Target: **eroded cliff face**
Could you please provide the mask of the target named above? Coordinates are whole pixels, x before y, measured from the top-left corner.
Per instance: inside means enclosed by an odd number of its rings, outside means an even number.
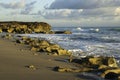
[[[43,22],[0,22],[0,32],[4,32],[13,33],[49,33],[51,30],[51,25],[47,24],[49,23]]]

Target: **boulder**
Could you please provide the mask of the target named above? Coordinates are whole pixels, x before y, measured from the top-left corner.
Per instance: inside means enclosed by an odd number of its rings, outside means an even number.
[[[58,55],[71,55],[71,53],[66,50],[62,49],[58,49],[57,52]]]
[[[118,65],[114,57],[102,57],[104,56],[97,57],[87,56],[87,57],[79,59],[74,59],[71,61],[79,64],[83,66],[92,67],[98,69],[100,69],[108,67],[118,67]]]
[[[29,66],[26,66],[24,67],[34,70],[38,69],[33,65],[27,65]]]
[[[38,33],[49,33],[51,29],[51,27],[48,23],[42,22],[0,22],[0,26],[3,32],[14,33],[21,33],[19,34],[24,33],[33,33],[31,32]]]
[[[62,72],[87,72],[93,70],[90,68],[83,68],[79,69],[75,68],[63,67],[56,66],[56,68],[55,66],[53,70],[55,71]]]
[[[49,52],[55,52],[61,48],[59,45],[55,44],[52,44],[46,48],[46,51]]]
[[[17,42],[15,43],[24,44],[24,41],[22,40],[17,39],[16,41]]]
[[[117,69],[110,69],[103,71],[105,72],[101,74],[101,78],[102,77],[106,79],[115,80],[119,80],[120,72],[120,68],[115,68]]]
[[[72,34],[72,32],[67,30],[68,31],[56,31],[53,33],[58,34]]]
[[[10,28],[6,31],[9,33],[12,33],[14,30],[14,28]]]
[[[41,40],[39,43],[40,46],[49,46],[51,44],[46,40]]]
[[[48,23],[42,22],[38,23],[35,23],[31,24],[31,29],[32,27],[33,32],[38,33],[45,33],[50,32],[51,28],[51,27]]]
[[[11,39],[12,37],[12,35],[11,34],[7,34],[3,36],[2,37],[2,38]]]
[[[37,47],[33,47],[32,46],[31,51],[34,51],[37,52],[41,50]]]
[[[3,32],[1,28],[0,29],[0,33],[2,33]]]

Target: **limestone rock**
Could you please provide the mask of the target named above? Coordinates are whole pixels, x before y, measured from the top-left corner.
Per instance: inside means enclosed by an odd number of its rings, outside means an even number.
[[[32,27],[33,32],[38,33],[45,33],[50,32],[51,28],[52,27],[48,24],[44,22],[36,23],[38,22],[31,24],[31,29]]]
[[[118,77],[119,79],[120,72],[120,68],[115,68],[117,69],[113,69],[105,70],[104,73],[101,74],[101,78],[102,77],[106,79],[115,80],[119,80]]]
[[[72,32],[67,30],[65,31],[56,31],[53,33],[58,34],[72,34]]]
[[[7,34],[3,36],[2,37],[2,38],[11,39],[12,37],[12,35],[11,34]]]
[[[33,65],[27,65],[29,66],[24,66],[30,69],[34,70],[38,69]]]
[[[60,46],[56,44],[52,44],[46,48],[46,51],[49,52],[56,52],[59,48],[60,50]]]
[[[51,29],[51,27],[48,23],[42,22],[0,22],[0,26],[3,32],[14,33],[21,33],[19,34],[24,33],[33,33],[31,32],[38,33],[49,33]]]
[[[87,72],[93,70],[90,68],[85,68],[79,69],[73,68],[61,67],[57,66],[52,70],[60,72]]]
[[[58,55],[71,55],[71,53],[66,50],[62,49],[59,49],[58,51],[57,49]]]
[[[2,33],[3,32],[1,28],[0,29],[0,33]]]
[[[40,49],[36,47],[32,47],[31,50],[32,51],[36,51],[37,53]]]
[[[101,57],[103,56],[97,57],[87,56],[87,57],[79,59],[74,59],[71,61],[82,65],[85,66],[96,68],[98,69],[98,68],[102,69],[100,68],[113,67],[118,67],[118,65],[115,59],[116,58],[110,57]]]

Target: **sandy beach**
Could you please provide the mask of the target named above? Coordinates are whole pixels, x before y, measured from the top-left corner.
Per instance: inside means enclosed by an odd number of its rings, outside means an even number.
[[[77,73],[62,73],[53,71],[53,68],[56,66],[72,66],[71,63],[67,62],[65,62],[65,59],[68,59],[68,57],[62,56],[55,56],[49,55],[38,53],[33,52],[28,49],[30,48],[27,48],[27,46],[19,44],[17,44],[14,42],[10,40],[6,39],[0,38],[0,80],[81,80],[78,76],[77,78]],[[37,69],[36,70],[26,67],[30,65],[35,65],[33,66]]]

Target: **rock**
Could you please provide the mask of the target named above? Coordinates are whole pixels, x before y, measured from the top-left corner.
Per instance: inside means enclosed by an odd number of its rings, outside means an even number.
[[[17,42],[15,43],[24,44],[24,41],[22,40],[17,39],[16,41]]]
[[[106,60],[107,58],[106,64],[110,67],[118,67],[118,65],[115,58],[113,57],[107,57]]]
[[[31,32],[38,33],[49,33],[51,29],[51,27],[48,23],[42,22],[0,22],[0,26],[3,32],[14,33],[21,33],[19,34],[24,33],[33,33]]]
[[[0,33],[2,33],[3,32],[1,28],[0,29]]]
[[[50,45],[46,48],[47,53],[48,52],[55,52],[62,47],[58,46],[60,45],[54,44],[52,44]]]
[[[49,46],[51,44],[46,40],[41,40],[39,43],[40,46]]]
[[[58,55],[71,55],[71,53],[66,50],[62,49],[59,49],[58,51],[57,49]]]
[[[84,68],[80,69],[72,68],[61,67],[57,66],[52,70],[60,72],[87,72],[93,70],[90,68]]]
[[[103,56],[97,57],[87,56],[87,57],[79,59],[74,59],[71,61],[79,64],[80,64],[84,66],[92,67],[98,69],[100,69],[108,67],[118,67],[117,63],[115,59],[116,58],[110,57],[101,57]]]
[[[31,47],[30,51],[31,49],[31,51],[42,52],[48,52],[50,55],[50,53],[54,55],[71,55],[71,53],[66,50],[62,48],[57,44],[53,44],[49,42],[46,40],[40,40],[32,38],[25,37],[21,37],[23,38],[16,40],[16,43],[24,44],[32,46]]]
[[[37,47],[33,47],[32,46],[31,51],[36,51],[37,52],[41,50]]]
[[[72,34],[72,32],[70,31],[56,31],[53,33],[58,34]]]
[[[106,79],[114,80],[118,80],[120,73],[120,68],[115,68],[117,69],[113,69],[105,70],[104,73],[101,74],[101,78],[102,77]]]
[[[30,69],[34,70],[38,69],[33,65],[28,65],[30,66],[24,66]]]
[[[3,36],[2,37],[2,38],[11,39],[12,37],[12,35],[11,34],[7,34]]]
[[[45,33],[50,32],[51,28],[51,27],[48,23],[42,22],[38,23],[35,23],[31,24],[31,25],[33,32],[38,33]]]
[[[105,75],[105,79],[114,80],[120,80],[119,77],[119,75],[113,72],[111,72]]]
[[[8,33],[12,33],[14,30],[14,28],[11,28],[7,30]]]
[[[72,34],[72,32],[70,31],[64,31],[64,34]]]

